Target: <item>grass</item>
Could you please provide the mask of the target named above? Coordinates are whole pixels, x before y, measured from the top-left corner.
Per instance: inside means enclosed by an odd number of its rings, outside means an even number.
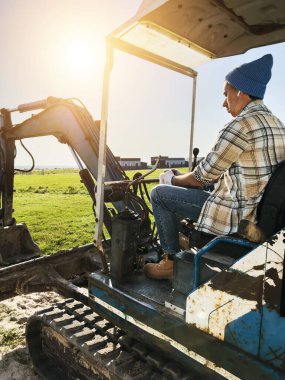
[[[12,328],[8,329],[0,328],[0,347],[8,347],[13,349],[14,348],[24,343],[24,339],[16,328]]]
[[[4,353],[7,347],[8,348],[12,348],[12,349],[16,347],[24,342],[24,338],[22,334],[15,328],[5,328],[1,326],[0,327],[0,353]],[[8,314],[9,314],[13,311],[3,304],[0,304],[0,321]]]
[[[61,250],[68,249],[77,246],[87,244],[93,242],[94,228],[95,221],[92,208],[92,201],[80,179],[78,172],[68,170],[59,172],[55,171],[36,171],[32,174],[28,175],[22,175],[20,174],[15,176],[14,213],[17,223],[26,222],[34,241],[39,245],[44,255]]]
[[[14,199],[14,213],[17,223],[26,223],[34,241],[39,245],[43,254],[49,254],[61,250],[68,249],[93,242],[95,222],[92,207],[92,201],[80,179],[79,175],[77,170],[65,169],[67,170],[41,170],[35,171],[30,174],[16,174],[14,181],[15,188]],[[159,169],[146,178],[157,178],[163,169]],[[128,171],[127,174],[131,179],[137,171]],[[152,184],[147,186],[149,190],[156,184]],[[140,172],[144,174],[146,170]]]
[[[32,174],[28,175],[23,175],[19,174],[15,176],[15,187],[17,193],[38,193],[43,194],[47,193],[58,194],[88,194],[84,186],[80,181],[80,178],[78,172],[71,171],[67,170],[64,173],[61,169],[57,174],[56,170],[51,171],[36,171]]]

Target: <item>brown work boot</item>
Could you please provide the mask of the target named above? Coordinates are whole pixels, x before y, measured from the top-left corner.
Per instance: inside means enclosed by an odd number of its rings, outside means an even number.
[[[173,261],[168,259],[167,254],[160,262],[156,264],[154,263],[147,263],[144,268],[144,273],[145,273],[147,277],[154,279],[165,279],[172,280],[173,276]]]

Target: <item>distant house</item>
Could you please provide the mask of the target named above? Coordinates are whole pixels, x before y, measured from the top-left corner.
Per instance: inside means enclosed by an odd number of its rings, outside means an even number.
[[[186,167],[188,163],[187,162],[185,159],[186,158],[171,158],[167,156],[161,156],[160,159],[158,166],[160,168],[169,168]],[[157,156],[155,157],[151,157],[151,165],[154,166],[157,160]]]
[[[146,169],[147,167],[147,163],[143,162],[142,162],[140,158],[128,158],[116,157],[117,160],[123,169],[128,170],[142,169]]]
[[[170,158],[167,156],[162,156],[160,157],[160,161],[158,167],[159,168],[169,168],[188,167],[189,165],[189,161],[184,159],[185,158]],[[151,166],[154,166],[157,160],[157,156],[153,157],[151,157]],[[197,164],[205,157],[197,157],[197,161],[196,164]],[[192,160],[194,161],[194,157],[193,156]]]

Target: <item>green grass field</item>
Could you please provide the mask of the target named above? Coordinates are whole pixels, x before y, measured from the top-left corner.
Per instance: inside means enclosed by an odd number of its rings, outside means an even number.
[[[93,242],[95,222],[92,207],[92,201],[80,179],[78,171],[66,169],[66,170],[37,170],[29,174],[16,174],[14,182],[15,187],[14,200],[14,213],[17,223],[26,223],[30,231],[34,241],[40,246],[43,254],[48,254],[86,244]],[[147,178],[157,178],[162,170],[156,170]],[[135,171],[127,171],[128,178],[133,178]],[[149,190],[154,185],[148,185]],[[147,171],[140,171],[143,174]]]
[[[92,201],[80,179],[79,175],[77,170],[70,170],[58,170],[48,171],[37,170],[29,174],[19,174],[15,175],[14,184],[15,188],[14,199],[14,213],[17,223],[26,223],[30,231],[34,241],[40,246],[43,254],[48,254],[62,250],[90,243],[93,241],[95,222],[92,207]],[[160,171],[151,174],[153,178],[158,177]],[[135,172],[129,171],[128,175],[131,179]]]
[[[63,172],[46,172],[43,176],[42,171],[36,171],[30,175],[15,175],[14,213],[17,223],[26,223],[34,240],[40,247],[44,255],[63,249],[66,249],[92,242],[94,231],[94,218],[92,208],[92,202],[88,194],[80,180],[78,173],[69,171]]]

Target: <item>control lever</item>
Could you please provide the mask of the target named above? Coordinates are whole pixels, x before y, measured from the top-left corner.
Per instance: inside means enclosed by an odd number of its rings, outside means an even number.
[[[193,171],[197,165],[197,157],[199,153],[199,148],[194,148],[193,150],[193,154],[194,158],[191,171]]]
[[[134,180],[130,182],[126,188],[125,193],[125,206],[126,210],[128,208],[129,196],[129,190],[131,186],[138,183],[147,176],[149,175],[156,170],[161,157],[162,156],[158,156],[158,157],[153,168],[149,171],[143,175],[142,175]]]

